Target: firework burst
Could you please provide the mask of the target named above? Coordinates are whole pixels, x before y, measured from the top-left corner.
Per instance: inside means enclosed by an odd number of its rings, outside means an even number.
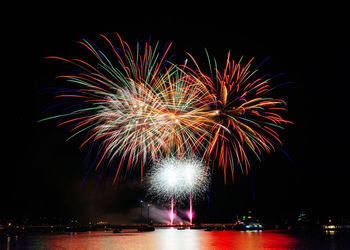
[[[237,62],[230,59],[230,54],[228,53],[225,67],[220,71],[214,58],[214,68],[208,55],[210,74],[203,73],[198,64],[192,56],[188,54],[196,66],[196,70],[192,70],[188,68],[192,77],[196,79],[206,86],[212,99],[208,105],[212,109],[208,113],[211,123],[208,129],[211,135],[209,146],[202,156],[208,159],[213,158],[218,160],[219,167],[223,169],[226,183],[226,178],[227,168],[231,169],[232,180],[234,175],[234,166],[239,165],[243,172],[247,173],[250,164],[247,155],[247,150],[251,151],[260,161],[260,155],[264,152],[270,153],[275,150],[275,144],[282,144],[276,131],[278,129],[283,129],[282,124],[292,123],[284,119],[279,113],[286,110],[286,103],[280,99],[276,99],[266,96],[271,91],[270,78],[257,77],[257,68],[254,69],[252,65],[253,58],[249,60],[247,64],[242,64],[242,58]]]
[[[205,169],[202,161],[196,158],[190,157],[185,158],[185,157],[180,158],[174,157],[168,157],[160,160],[156,165],[152,167],[148,173],[149,183],[149,192],[150,196],[162,200],[170,200],[172,197],[176,200],[182,200],[191,196],[195,199],[201,198],[207,191],[210,180],[210,175]]]

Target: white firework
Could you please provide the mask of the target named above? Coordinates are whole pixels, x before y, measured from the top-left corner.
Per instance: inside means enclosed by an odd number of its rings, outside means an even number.
[[[170,200],[172,196],[177,200],[187,199],[190,194],[194,199],[202,197],[207,191],[210,180],[209,174],[204,167],[202,161],[192,157],[188,158],[167,157],[160,160],[159,163],[152,167],[148,173],[149,183],[149,194],[154,197],[164,200]]]

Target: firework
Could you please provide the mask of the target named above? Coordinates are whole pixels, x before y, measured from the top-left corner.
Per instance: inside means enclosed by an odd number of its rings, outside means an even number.
[[[179,156],[189,154],[193,154],[204,147],[203,141],[208,133],[203,124],[206,120],[205,111],[206,107],[202,103],[205,96],[201,89],[191,83],[191,85],[178,74],[174,73],[156,87],[150,88],[143,86],[139,86],[131,85],[131,87],[118,90],[114,97],[108,99],[102,109],[96,113],[97,120],[97,124],[93,129],[94,133],[91,137],[95,138],[104,137],[105,151],[109,153],[109,158],[114,158],[117,154],[129,159],[128,166],[136,165],[139,160],[142,167],[147,160],[148,156],[155,161],[160,157],[173,153]]]
[[[203,196],[207,190],[210,179],[208,172],[206,174],[202,161],[192,157],[183,158],[172,157],[168,157],[160,160],[158,164],[152,167],[148,174],[149,178],[149,191],[150,195],[161,200],[169,200],[173,197],[177,200],[181,200],[185,199],[191,195],[191,200],[199,198]]]
[[[56,57],[48,57],[62,60],[75,65],[78,69],[76,74],[59,76],[75,87],[58,91],[55,96],[64,100],[68,105],[63,114],[50,117],[42,120],[61,118],[58,126],[69,125],[73,134],[69,139],[82,134],[87,135],[80,147],[89,144],[99,144],[100,153],[97,154],[96,169],[105,163],[113,165],[115,159],[121,159],[115,170],[114,183],[125,165],[124,173],[140,165],[141,181],[143,173],[143,167],[149,159],[156,161],[161,157],[173,153],[179,156],[197,153],[206,146],[206,141],[209,134],[205,126],[208,101],[208,92],[203,84],[186,76],[183,71],[171,64],[166,64],[165,59],[171,44],[163,49],[163,53],[158,52],[158,42],[153,50],[147,42],[143,50],[138,43],[134,54],[129,45],[117,35],[120,41],[121,48],[116,48],[106,36],[101,35],[110,47],[113,59],[86,39],[79,43],[88,49],[97,60],[98,65],[94,66],[80,59],[67,59]]]
[[[217,159],[219,167],[224,170],[224,178],[226,183],[226,178],[227,168],[231,169],[232,180],[234,176],[234,166],[238,165],[246,174],[250,165],[247,151],[252,152],[260,161],[260,155],[264,152],[270,153],[275,150],[275,145],[282,143],[276,130],[283,129],[282,125],[290,122],[282,118],[279,113],[286,110],[286,104],[283,100],[267,97],[272,89],[270,85],[271,78],[257,77],[258,68],[253,68],[252,63],[254,58],[250,59],[247,64],[242,64],[243,58],[236,62],[230,59],[230,54],[228,53],[225,67],[220,71],[214,58],[214,63],[215,67],[212,67],[212,61],[208,58],[210,73],[206,74],[202,71],[193,57],[189,55],[196,66],[195,70],[187,68],[193,78],[205,85],[212,99],[208,105],[212,109],[208,114],[211,123],[208,129],[211,135],[209,145],[203,154],[203,157],[209,159]]]

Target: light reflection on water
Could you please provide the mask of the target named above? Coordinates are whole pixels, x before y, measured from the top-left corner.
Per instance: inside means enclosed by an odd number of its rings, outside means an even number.
[[[319,234],[311,236],[299,235],[274,231],[253,231],[249,232],[231,231],[218,231],[163,229],[158,229],[153,232],[129,232],[116,234],[112,232],[107,232],[99,231],[95,232],[73,233],[30,234],[26,234],[15,237],[2,237],[0,241],[0,249],[147,249],[162,250],[211,249],[339,249],[346,249],[349,245],[349,237],[338,239],[325,234]]]

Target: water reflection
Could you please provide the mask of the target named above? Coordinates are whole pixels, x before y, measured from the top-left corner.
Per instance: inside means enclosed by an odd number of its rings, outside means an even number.
[[[201,237],[200,235],[201,231],[197,230],[192,230],[188,229],[184,230],[178,230],[175,228],[170,228],[172,229],[157,230],[157,236],[154,240],[159,243],[156,249],[178,250],[179,249],[183,250],[186,249],[202,249],[200,246],[199,242]]]
[[[300,234],[284,233],[280,231],[249,231],[245,232],[235,231],[215,231],[193,230],[187,229],[183,230],[179,230],[175,229],[158,229],[153,232],[144,232],[140,233],[131,231],[124,233],[102,232],[102,231],[79,233],[60,233],[38,234],[25,234],[17,236],[5,237],[0,238],[0,249],[136,249],[173,250],[178,249],[183,250],[208,249],[212,250],[219,249],[297,249],[301,248],[308,249],[347,249],[343,246],[349,246],[350,240],[349,234],[342,236],[336,233],[332,232],[325,234]]]
[[[297,244],[297,240],[289,235],[285,234],[279,234],[274,232],[250,231],[213,231],[211,232],[206,232],[206,235],[202,235],[205,240],[201,241],[200,249],[246,249],[269,248],[273,248],[286,249],[295,247]]]

